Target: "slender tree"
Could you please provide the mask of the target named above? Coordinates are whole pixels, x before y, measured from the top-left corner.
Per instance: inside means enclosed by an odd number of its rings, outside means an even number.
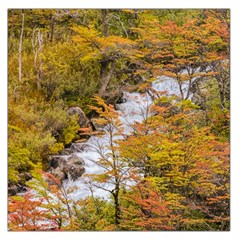
[[[21,28],[20,36],[19,45],[18,60],[19,68],[18,66],[19,72],[18,72],[19,74],[19,83],[22,83],[22,50],[23,40],[24,24],[24,14],[22,9],[21,15],[22,19]]]

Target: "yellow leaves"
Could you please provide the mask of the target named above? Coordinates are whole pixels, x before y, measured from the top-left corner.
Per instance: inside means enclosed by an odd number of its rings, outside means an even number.
[[[90,106],[90,109],[94,110],[99,114],[101,118],[97,120],[100,124],[104,124],[111,123],[119,127],[120,127],[121,124],[119,118],[118,120],[119,113],[115,111],[114,106],[112,105],[107,105],[102,98],[96,95],[96,96],[92,99],[96,101],[98,106],[100,106],[101,107],[94,106]]]
[[[196,219],[188,218],[190,219],[186,218],[184,219],[179,220],[186,225],[190,225],[201,224],[205,223],[207,221],[203,218],[204,219],[198,219],[200,218]]]
[[[76,26],[71,29],[80,35],[77,35],[73,36],[73,40],[77,42],[84,43],[86,43],[97,40],[97,37],[99,37],[101,33],[96,30],[93,26],[90,26],[89,28],[82,26]]]
[[[90,62],[94,60],[94,61],[99,60],[101,60],[101,56],[99,55],[99,51],[97,49],[93,49],[89,50],[88,48],[84,48],[82,52],[83,53],[85,53],[85,55],[81,57],[80,61],[84,63],[85,62]]]
[[[8,131],[22,132],[22,129],[16,126],[15,126],[8,124]]]
[[[135,10],[129,9],[122,9],[121,11],[125,13],[134,14],[135,12]]]
[[[186,208],[182,203],[185,199],[186,198],[177,193],[172,193],[168,192],[164,194],[165,201],[168,203],[170,209],[175,209],[173,210],[182,209]]]
[[[99,38],[99,42],[101,43],[102,47],[120,47],[120,46],[122,47],[131,45],[135,44],[133,43],[135,42],[129,39],[117,36],[110,36],[108,37],[103,38]]]
[[[186,100],[182,100],[180,104],[178,105],[180,106],[184,109],[186,110],[187,108],[187,110],[192,109],[199,109],[200,107],[192,102],[192,101],[188,99]]]
[[[56,143],[52,145],[49,147],[49,153],[51,154],[55,154],[64,149],[64,147],[63,143]]]
[[[97,174],[93,175],[93,174],[90,175],[93,181],[95,181],[99,183],[103,183],[108,182],[111,178],[112,176],[110,174],[106,173],[102,174]]]
[[[93,60],[91,59],[98,60],[108,57],[114,58],[118,59],[121,55],[126,56],[130,55],[131,49],[136,43],[128,38],[124,38],[119,36],[110,36],[104,37],[93,27],[88,28],[83,26],[80,26],[71,28],[78,34],[72,37],[74,42],[78,43],[79,46],[83,55],[81,58],[81,61],[86,62]]]

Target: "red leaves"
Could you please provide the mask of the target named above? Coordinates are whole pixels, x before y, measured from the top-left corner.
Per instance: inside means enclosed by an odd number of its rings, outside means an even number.
[[[48,217],[48,210],[40,208],[44,199],[43,198],[39,198],[36,200],[33,195],[34,194],[28,193],[21,197],[15,197],[9,198],[10,201],[8,209],[9,213],[8,215],[8,219],[9,229],[13,231],[39,231],[48,230],[51,228],[55,228],[57,227],[56,222],[52,219]]]
[[[164,230],[175,230],[174,222],[176,217],[171,211],[168,207],[168,203],[162,198],[162,194],[156,190],[156,189],[149,181],[144,181],[135,186],[131,192],[124,198],[131,203],[128,209],[123,209],[123,224],[125,228],[128,224],[132,224],[133,218],[134,220],[134,226],[132,225],[132,229],[140,227],[141,230],[153,231],[155,230],[159,231]]]

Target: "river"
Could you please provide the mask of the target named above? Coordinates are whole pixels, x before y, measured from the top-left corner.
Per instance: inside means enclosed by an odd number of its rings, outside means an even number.
[[[82,143],[83,147],[81,152],[74,153],[79,157],[83,159],[85,163],[85,172],[80,178],[73,182],[70,178],[63,183],[64,188],[69,192],[69,197],[75,201],[86,197],[92,195],[95,197],[100,197],[105,199],[109,199],[109,192],[96,187],[92,187],[91,181],[88,174],[101,174],[105,172],[104,168],[97,164],[97,160],[100,158],[99,149],[100,146],[102,151],[107,154],[109,150],[108,148],[109,144],[109,138],[108,134],[100,136],[91,136],[86,143]],[[132,133],[132,127],[135,122],[141,122],[149,116],[149,108],[153,103],[151,96],[147,93],[128,92],[124,92],[123,95],[124,102],[116,105],[116,110],[119,114],[119,120],[121,121],[125,136]],[[180,96],[179,87],[177,81],[172,78],[163,76],[156,79],[152,84],[152,87],[154,91],[161,92],[161,95],[172,96],[170,95]],[[114,185],[109,182],[105,183],[103,187],[109,190],[114,189]],[[188,83],[183,83],[183,91],[186,95],[188,88]],[[123,136],[115,136],[115,138],[120,138]],[[106,130],[108,126],[106,126],[105,129]]]

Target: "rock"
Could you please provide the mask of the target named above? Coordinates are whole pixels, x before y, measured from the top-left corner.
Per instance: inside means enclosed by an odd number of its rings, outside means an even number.
[[[118,104],[124,103],[128,100],[124,97],[124,94],[122,91],[116,102]]]
[[[73,165],[66,165],[63,169],[64,173],[74,181],[80,177],[82,176],[85,171],[85,168],[82,166],[75,164],[71,164]]]
[[[64,157],[58,156],[52,156],[49,162],[50,167],[57,168],[59,167],[62,168],[66,165],[66,161]]]
[[[27,191],[27,187],[21,184],[17,184],[18,192],[18,193],[22,192],[20,193],[25,192]]]
[[[67,180],[67,176],[66,173],[61,170],[60,167],[55,168],[57,169],[53,169],[51,170],[51,174],[52,174],[58,179],[61,181],[65,180],[66,178]],[[49,183],[50,185],[54,185],[55,183],[50,181]]]
[[[25,172],[24,175],[26,181],[28,181],[32,179],[32,174],[28,172]]]
[[[17,194],[18,192],[18,187],[15,185],[11,185],[13,186],[8,187],[8,194],[11,196],[13,196]]]
[[[10,185],[8,188],[8,194],[11,196],[13,196],[21,192],[25,192],[27,191],[27,187],[22,184],[18,183],[19,184]]]
[[[111,104],[113,105],[124,102],[125,100],[123,98],[123,93],[121,91],[117,90],[115,91],[106,93],[104,96],[102,96],[107,104]]]
[[[22,173],[19,175],[21,179],[20,182],[21,183],[26,183],[24,182],[28,181],[32,179],[32,177],[31,173],[27,172],[23,172],[25,173]]]
[[[88,140],[82,139],[80,139],[85,141],[76,141],[76,143],[72,144],[71,147],[72,151],[74,152],[78,151],[76,152],[80,152],[85,151],[83,150],[89,147],[89,145],[85,142]]]
[[[67,160],[67,165],[72,165],[73,164],[80,165],[84,165],[84,160],[79,157],[75,154],[71,155]]]
[[[64,149],[59,153],[62,155],[69,155],[73,153],[74,151],[70,148],[72,147]]]
[[[51,160],[50,161],[50,168],[48,169],[48,173],[49,172],[55,176],[55,177],[61,181],[61,182],[69,177],[73,180],[75,181],[78,178],[82,176],[82,175],[85,171],[84,167],[81,165],[84,165],[84,160],[75,154],[72,154],[67,160],[63,157],[59,156],[53,156]],[[54,181],[50,181],[52,180],[48,181],[50,185],[55,185]]]
[[[77,114],[78,116],[78,122],[81,127],[88,127],[89,125],[89,120],[86,116],[82,109],[79,107],[70,107],[67,111],[68,114],[71,115]]]

